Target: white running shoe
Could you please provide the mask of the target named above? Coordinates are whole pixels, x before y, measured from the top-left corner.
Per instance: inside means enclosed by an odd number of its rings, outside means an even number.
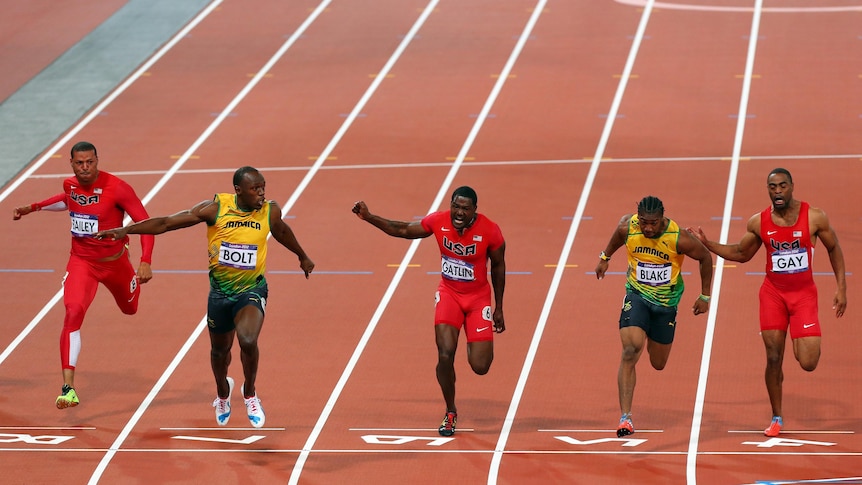
[[[250,398],[244,398],[245,395],[243,391],[244,402],[246,406],[249,420],[252,426],[256,428],[262,428],[265,422],[265,415],[261,405],[261,401],[256,394]]]
[[[223,426],[227,425],[230,417],[231,411],[230,399],[234,385],[234,380],[230,377],[226,377],[229,385],[229,395],[227,398],[223,399],[217,396],[213,403],[215,410],[216,421],[219,426]]]

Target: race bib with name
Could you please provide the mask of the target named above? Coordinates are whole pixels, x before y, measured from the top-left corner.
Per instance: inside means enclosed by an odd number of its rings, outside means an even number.
[[[253,244],[239,244],[222,242],[219,252],[219,264],[221,265],[243,270],[254,270],[257,265],[257,256],[258,246]]]
[[[670,284],[671,280],[672,264],[670,263],[658,264],[638,262],[636,270],[637,274],[636,276],[638,281],[643,284],[653,286],[658,286]]]
[[[95,215],[72,212],[70,210],[71,224],[71,234],[75,237],[90,237],[94,234],[99,231],[98,217]]]
[[[776,251],[771,254],[772,272],[787,274],[807,271],[809,268],[809,258],[808,251],[804,248],[795,248],[795,249]]]
[[[457,281],[475,281],[474,266],[466,262],[456,259],[444,256],[442,259],[442,276],[450,280]]]

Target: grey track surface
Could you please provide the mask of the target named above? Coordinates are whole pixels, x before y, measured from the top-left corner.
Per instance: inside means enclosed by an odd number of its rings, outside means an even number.
[[[0,104],[0,146],[5,147],[0,152],[0,185],[4,186],[45,150],[200,12],[212,0],[130,0],[127,4]]]

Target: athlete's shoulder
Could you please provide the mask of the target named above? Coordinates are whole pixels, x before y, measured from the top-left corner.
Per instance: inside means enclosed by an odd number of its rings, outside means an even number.
[[[441,219],[443,224],[451,220],[450,211],[446,210],[447,211],[439,211],[433,212],[423,217],[421,221],[423,225],[427,229],[434,230],[434,226],[441,224]]]
[[[494,229],[499,230],[500,226],[495,222],[488,217],[481,213],[476,213],[476,219],[475,226],[480,227],[484,229]]]

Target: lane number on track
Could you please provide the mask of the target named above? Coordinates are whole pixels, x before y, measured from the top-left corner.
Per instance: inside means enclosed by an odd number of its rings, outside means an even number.
[[[825,446],[833,446],[837,443],[790,439],[775,437],[776,438],[771,438],[764,441],[750,441],[742,442],[743,445],[755,445],[760,448],[769,448],[782,446],[785,447],[800,447],[804,445]]]
[[[16,443],[21,442],[30,444],[47,445],[54,445],[63,443],[74,438],[73,436],[61,436],[41,435],[33,436],[35,435],[23,434],[0,433],[0,443]]]
[[[638,446],[646,442],[646,439],[622,438],[602,438],[582,441],[568,436],[555,436],[555,438],[568,444],[577,445],[593,445],[597,444],[619,442],[623,444],[620,446],[631,447]]]
[[[402,445],[418,441],[427,441],[426,446],[441,446],[449,442],[454,440],[454,438],[444,437],[432,437],[410,436],[386,435],[364,435],[361,437],[367,444],[388,445]]]

